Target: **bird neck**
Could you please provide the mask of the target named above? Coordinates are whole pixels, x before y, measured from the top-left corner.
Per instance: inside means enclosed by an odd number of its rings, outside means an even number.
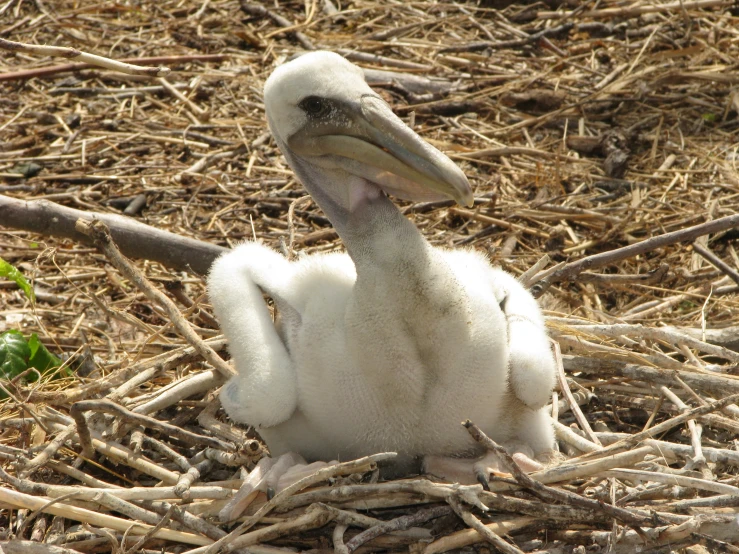
[[[324,212],[338,233],[355,265],[359,277],[366,269],[376,275],[376,269],[382,269],[384,275],[391,277],[398,273],[423,272],[428,265],[431,247],[412,222],[407,219],[377,185],[341,170],[318,166],[315,160],[309,162],[291,154],[288,149],[283,149],[287,160],[313,199]]]
[[[468,340],[470,303],[446,257],[440,250],[432,247],[419,231],[375,185],[329,171],[316,171],[312,165],[293,166],[307,190],[332,222],[355,266],[356,278],[346,315],[348,343],[361,350],[383,337],[384,354],[403,352],[409,356],[405,361],[406,373],[402,377],[395,373],[395,360],[388,359],[375,365],[376,359],[367,360],[365,377],[378,383],[387,382],[390,376],[387,372],[377,371],[377,367],[392,369],[393,379],[413,388],[424,379],[414,369],[436,366],[438,346],[448,340],[463,342]]]
[[[381,195],[374,198],[366,199],[350,213],[344,234],[339,233],[360,276],[365,268],[373,269],[382,268],[390,277],[395,273],[394,269],[404,272],[413,271],[416,264],[423,268],[427,265],[430,246],[414,224],[406,218],[387,196]]]
[[[428,246],[418,230],[397,208],[378,186],[343,170],[325,168],[286,153],[286,158],[313,199],[325,213],[345,245],[350,256],[358,267],[365,262],[373,263],[385,256],[396,252],[401,253],[411,246],[422,249]]]

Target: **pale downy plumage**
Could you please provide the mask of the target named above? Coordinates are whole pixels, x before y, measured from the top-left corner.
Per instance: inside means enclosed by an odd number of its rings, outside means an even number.
[[[344,460],[381,451],[397,451],[405,462],[427,456],[456,457],[482,454],[459,422],[469,418],[497,441],[540,457],[553,448],[553,426],[543,407],[549,399],[556,374],[542,316],[534,299],[511,275],[492,267],[484,256],[471,250],[450,250],[432,247],[384,193],[415,201],[450,198],[470,206],[473,192],[459,167],[409,129],[365,83],[361,70],[333,52],[314,52],[278,67],[266,83],[264,96],[268,121],[276,142],[310,194],[328,216],[346,246],[347,254],[308,255],[292,263],[260,243],[247,242],[217,260],[208,279],[209,293],[238,373],[224,388],[220,398],[231,419],[256,426],[274,456],[293,451],[310,460]],[[263,299],[263,292],[273,299],[281,320],[276,328]]]

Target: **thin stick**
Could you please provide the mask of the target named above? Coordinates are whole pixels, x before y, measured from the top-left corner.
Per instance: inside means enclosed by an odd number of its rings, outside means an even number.
[[[693,240],[697,237],[739,227],[739,215],[732,215],[687,228],[657,236],[625,247],[589,256],[567,264],[552,274],[548,279],[540,281],[532,287],[531,292],[538,299],[553,283],[572,279],[585,270],[601,267],[621,260],[643,254],[658,248],[686,241]]]
[[[643,431],[648,430],[651,426],[656,418],[661,408],[664,401],[664,395],[661,393],[647,421],[644,426]]]
[[[20,492],[36,496],[45,496],[58,499],[60,496],[74,494],[75,500],[92,500],[97,494],[104,492],[114,497],[129,501],[179,500],[181,498],[176,494],[174,486],[156,487],[105,488],[95,488],[67,485],[57,485],[41,483],[36,483],[30,480],[12,476],[0,468],[0,479],[15,488]],[[234,489],[217,486],[201,486],[190,488],[189,493],[190,499],[206,499],[210,500],[231,498],[234,493]]]
[[[170,73],[170,69],[166,67],[159,67],[139,66],[80,51],[74,48],[39,45],[35,45],[7,40],[0,37],[0,48],[11,51],[18,52],[25,52],[37,55],[61,57],[78,60],[91,65],[132,75],[140,75],[156,77],[161,77]]]
[[[575,416],[580,426],[592,443],[598,446],[603,446],[595,434],[577,402],[573,396],[568,384],[563,365],[562,356],[559,344],[555,341],[551,341],[552,343],[556,365],[558,370],[557,375],[560,388],[566,399],[571,410]]]
[[[141,536],[133,546],[123,551],[123,554],[132,554],[141,551],[141,547],[160,529],[162,528],[170,522],[172,513],[175,507],[173,506],[168,509],[164,515],[145,535]],[[127,531],[121,544],[125,544],[125,540],[127,537],[128,529]]]
[[[29,475],[36,469],[47,463],[58,451],[64,444],[68,440],[74,436],[76,429],[75,425],[69,425],[68,427],[59,433],[55,439],[50,442],[47,446],[32,459],[25,464],[22,470],[22,475],[25,476]]]
[[[518,277],[518,281],[526,288],[528,289],[531,283],[532,277],[548,265],[551,260],[549,254],[544,254],[537,262]]]
[[[4,73],[0,73],[0,82],[18,80],[26,80],[36,78],[42,78],[54,76],[60,73],[75,71],[79,71],[96,67],[95,65],[88,63],[68,63],[57,65]],[[167,64],[171,65],[180,64],[184,64],[196,61],[205,62],[218,62],[228,60],[229,56],[225,54],[200,54],[198,55],[170,56],[140,57],[124,58],[117,60],[122,63],[135,64]]]
[[[231,547],[235,548],[239,543],[240,535],[255,525],[265,516],[279,504],[294,494],[312,485],[336,476],[366,471],[375,467],[377,462],[396,458],[397,453],[380,453],[355,460],[321,468],[314,473],[295,482],[284,489],[277,494],[254,514],[247,519],[227,536],[213,544],[203,553],[208,554],[214,553],[224,548]]]
[[[183,336],[198,352],[201,356],[224,376],[228,378],[236,375],[236,371],[229,365],[198,335],[194,331],[188,322],[182,317],[177,306],[165,295],[153,286],[140,271],[128,260],[121,253],[114,243],[107,226],[100,220],[87,221],[80,218],[75,227],[81,233],[92,238],[95,244],[110,260],[113,265],[128,279],[132,282],[152,301],[158,304],[163,308],[174,325]]]
[[[43,508],[47,503],[48,499],[31,496],[4,488],[0,488],[0,503],[18,508],[37,510],[42,508],[44,512],[70,519],[120,531],[125,531],[131,528],[131,533],[138,535],[145,534],[152,526],[139,523],[132,524],[131,520],[126,520],[67,504],[56,504]],[[196,545],[206,545],[211,544],[212,540],[192,533],[182,532],[169,529],[160,529],[154,536],[158,538]]]
[[[223,375],[215,370],[208,370],[198,373],[191,374],[165,387],[163,387],[149,400],[135,407],[132,411],[136,413],[149,414],[159,411],[176,404],[181,400],[197,394],[208,392],[220,386],[223,382]]]
[[[409,505],[427,504],[434,501],[446,501],[450,495],[460,495],[465,502],[471,505],[476,505],[480,502],[481,509],[485,510],[485,506],[495,510],[519,512],[543,519],[574,519],[580,521],[584,518],[592,518],[595,514],[591,510],[519,499],[483,490],[481,485],[465,485],[438,483],[420,479],[411,481],[403,480],[373,484],[341,485],[341,501],[343,506],[365,510],[374,507],[395,507]],[[295,495],[282,503],[275,511],[285,512],[318,502],[336,502],[336,487],[322,487]],[[580,467],[597,471],[627,465],[628,459],[635,460],[634,455],[619,457],[619,464],[611,465],[610,461],[605,462],[596,470],[593,465],[580,464]],[[511,490],[519,486],[514,484],[492,482],[490,487],[499,490]],[[590,473],[583,472],[586,477]]]
[[[306,50],[315,50],[315,47],[307,36],[303,33],[294,29],[295,25],[290,21],[278,14],[265,8],[264,6],[251,2],[241,2],[240,7],[246,13],[253,16],[264,17],[268,17],[280,26],[284,28],[283,32],[293,36],[297,39]]]
[[[13,539],[0,541],[0,549],[6,554],[81,554],[76,550],[39,542],[32,540],[27,540]]]
[[[695,420],[691,418],[687,423],[691,437],[691,443],[693,450],[693,456],[690,463],[694,466],[704,467],[706,464],[706,459],[702,451],[701,436],[700,428]],[[670,400],[680,411],[685,412],[690,408],[673,392],[665,386],[661,386],[660,390],[663,396]]]
[[[369,528],[351,539],[345,546],[349,553],[353,552],[362,545],[381,535],[395,531],[404,530],[424,522],[450,514],[452,510],[447,506],[437,506],[411,514],[405,515]]]
[[[666,341],[676,345],[685,345],[713,356],[721,357],[735,363],[739,363],[739,353],[727,348],[714,345],[692,337],[678,329],[667,327],[654,328],[638,324],[608,324],[595,325],[586,324],[572,326],[571,330],[577,334],[592,333],[596,335],[612,337],[625,336],[634,336],[641,339],[645,338],[655,340]]]
[[[524,38],[504,41],[482,41],[471,43],[444,47],[439,50],[440,53],[461,52],[472,52],[489,49],[512,49],[519,48],[538,41],[549,36],[568,33],[575,25],[569,22],[555,27],[547,28],[529,35]]]
[[[170,436],[179,438],[191,444],[203,444],[217,448],[223,448],[229,450],[235,450],[235,446],[214,438],[190,432],[177,426],[160,421],[142,414],[135,413],[107,399],[76,402],[71,408],[70,413],[77,423],[79,421],[76,415],[86,411],[95,411],[117,415],[123,419],[150,428],[159,430]]]
[[[671,386],[675,384],[674,376],[678,376],[693,388],[703,391],[715,396],[728,393],[739,393],[739,378],[733,376],[710,373],[700,373],[681,370],[672,370],[668,371],[658,368],[626,363],[619,360],[606,360],[570,355],[563,355],[563,361],[565,369],[572,372],[582,372],[588,374],[595,374],[601,377],[615,375],[621,377]]]
[[[334,547],[334,554],[350,554],[343,540],[344,533],[348,529],[348,525],[342,524],[337,524],[332,534],[332,540]]]
[[[470,545],[484,540],[477,530],[473,529],[465,529],[465,530],[443,537],[429,544],[422,552],[422,554],[438,554]],[[521,517],[510,520],[494,522],[484,526],[497,534],[507,534],[524,527],[530,525],[537,520],[532,517]]]
[[[449,211],[450,213],[482,222],[508,229],[515,230],[543,238],[549,239],[551,237],[548,233],[521,225],[485,215],[477,212],[455,208],[451,208]]]
[[[739,496],[739,488],[732,485],[707,480],[698,478],[680,475],[673,475],[648,471],[618,468],[605,471],[603,476],[615,477],[621,479],[628,479],[641,482],[646,482],[650,481],[693,488],[694,489],[708,491],[720,494],[731,494]]]
[[[205,122],[210,119],[209,111],[198,106],[188,98],[164,78],[163,77],[158,79],[161,85],[173,96],[188,106],[189,109],[194,113],[198,120]]]
[[[186,551],[185,554],[207,554],[211,552],[232,552],[242,548],[251,546],[270,541],[283,536],[296,535],[302,532],[322,527],[334,519],[340,511],[323,504],[313,504],[301,515],[293,519],[285,520],[266,527],[254,530],[247,534],[233,538],[227,542],[222,539],[210,545]],[[229,534],[227,538],[233,535]]]
[[[558,439],[570,445],[583,452],[591,452],[599,450],[602,448],[593,443],[577,433],[569,427],[562,424],[559,421],[555,420],[553,422],[557,439]]]
[[[575,493],[550,487],[534,480],[523,471],[504,448],[488,437],[473,423],[468,420],[463,424],[474,440],[481,443],[489,450],[497,453],[505,467],[521,486],[551,500],[588,508],[605,513],[629,525],[637,526],[644,525],[653,525],[653,520],[647,515],[641,514],[584,497]]]
[[[544,484],[550,484],[560,482],[568,482],[575,479],[580,479],[596,475],[603,471],[631,466],[643,461],[647,455],[659,452],[652,446],[643,446],[638,448],[589,462],[577,463],[577,459],[567,461],[557,466],[548,468],[529,474],[530,478]],[[496,491],[495,482],[490,490]]]
[[[698,416],[714,412],[722,408],[739,400],[739,393],[737,393],[706,405],[694,408],[659,424],[651,428],[630,436],[601,450],[589,454],[585,454],[582,458],[589,457],[600,457],[610,455],[618,451],[628,448],[637,444],[643,440],[665,432],[689,420],[694,419]]]
[[[176,483],[179,477],[178,473],[169,470],[149,460],[143,456],[138,455],[128,448],[110,439],[104,438],[101,433],[94,430],[90,431],[92,448],[106,457],[116,462],[126,465],[162,481],[168,485]],[[53,424],[54,427],[60,427],[62,430],[67,428],[57,424]]]
[[[602,19],[616,17],[624,18],[631,17],[637,17],[644,14],[651,13],[662,13],[680,10],[697,9],[701,9],[715,7],[728,7],[733,5],[733,0],[694,0],[696,1],[676,2],[665,4],[635,4],[627,8],[606,8],[595,10],[586,11],[579,13],[579,17],[584,18]],[[577,12],[572,11],[539,11],[536,15],[536,19],[561,19],[569,18]]]
[[[505,554],[523,554],[522,550],[507,542],[497,534],[493,530],[486,526],[466,508],[462,504],[456,497],[452,496],[448,499],[448,502],[456,514],[470,527],[477,531],[481,537],[491,544],[499,551]]]
[[[729,265],[707,248],[697,242],[693,242],[693,250],[708,261],[710,263],[723,272],[739,285],[739,272]]]

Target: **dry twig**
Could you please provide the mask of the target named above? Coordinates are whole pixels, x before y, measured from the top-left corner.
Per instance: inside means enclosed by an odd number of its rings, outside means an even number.
[[[139,66],[80,51],[73,48],[39,45],[35,45],[12,41],[6,39],[0,38],[0,48],[14,52],[24,52],[44,56],[55,56],[78,60],[83,63],[116,71],[133,75],[140,75],[156,77],[161,77],[170,73],[170,69],[166,67],[157,67]]]
[[[217,370],[225,377],[231,377],[236,374],[234,370],[194,332],[189,324],[184,319],[175,304],[167,297],[151,285],[142,273],[126,259],[122,255],[114,243],[107,226],[99,220],[87,221],[80,219],[76,225],[76,229],[91,238],[95,243],[108,257],[115,266],[119,270],[153,301],[164,308],[177,329],[183,334],[191,345]]]

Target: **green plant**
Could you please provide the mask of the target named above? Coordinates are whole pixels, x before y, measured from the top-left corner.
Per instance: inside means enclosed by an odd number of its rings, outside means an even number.
[[[0,333],[0,380],[10,380],[30,368],[35,368],[40,374],[61,366],[62,362],[43,345],[35,333],[26,338],[22,332],[13,329]],[[32,287],[19,270],[0,257],[0,277],[8,278],[16,283],[33,303],[35,299]],[[36,378],[37,374],[33,373],[28,379],[33,382]]]
[[[5,277],[15,282],[23,291],[28,298],[33,302],[35,302],[35,297],[32,286],[30,284],[18,269],[0,257],[0,277]]]
[[[27,339],[19,330],[9,330],[0,334],[0,379],[11,379],[30,368],[34,368],[43,373],[60,366],[62,361],[50,352],[40,341],[36,333],[32,334]],[[36,380],[32,378],[28,380]]]

